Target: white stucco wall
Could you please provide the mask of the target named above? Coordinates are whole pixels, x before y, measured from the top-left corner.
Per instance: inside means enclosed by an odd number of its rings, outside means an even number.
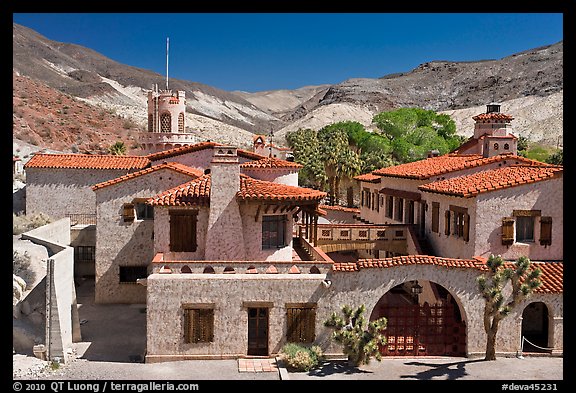
[[[134,198],[149,198],[167,189],[189,181],[191,177],[169,169],[162,169],[157,171],[102,188],[95,191],[97,205],[95,298],[97,303],[142,303],[146,302],[145,287],[135,284],[119,283],[119,266],[147,266],[151,261],[154,255],[154,220],[140,220],[136,219],[132,222],[123,222],[123,203],[131,203]]]

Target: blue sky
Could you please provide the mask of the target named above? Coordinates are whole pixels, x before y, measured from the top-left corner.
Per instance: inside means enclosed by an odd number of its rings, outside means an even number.
[[[344,13],[132,13],[14,13],[12,21],[30,28],[51,40],[81,45],[94,50],[118,62],[166,74],[166,38],[170,37],[168,77],[203,83],[225,90],[258,91],[280,89],[293,89],[309,85],[334,84],[350,78],[376,78],[392,73],[409,71],[422,63],[434,60],[471,61],[501,58],[518,52],[563,41],[563,13]]]

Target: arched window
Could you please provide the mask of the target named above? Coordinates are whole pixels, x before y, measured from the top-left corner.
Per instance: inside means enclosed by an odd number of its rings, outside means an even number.
[[[509,150],[509,145],[510,144],[506,143],[504,145],[504,150]]]
[[[310,274],[319,274],[321,273],[319,269],[315,266],[312,266],[310,269]]]
[[[190,267],[186,265],[184,265],[180,270],[181,273],[192,273],[192,271]]]
[[[493,147],[494,145],[494,150],[498,150],[499,148],[499,144],[498,143],[494,143]]]
[[[153,114],[149,114],[148,117],[148,130],[149,132],[153,132],[153,125],[154,127],[153,120]]]
[[[233,274],[235,273],[235,269],[232,267],[229,266],[225,267],[225,268],[223,272],[226,274]]]
[[[215,274],[215,272],[213,268],[214,267],[208,266],[204,268],[203,273],[208,274]]]
[[[160,118],[161,128],[161,132],[171,132],[171,117],[170,113],[163,113]]]
[[[184,132],[184,113],[180,113],[178,116],[178,132]]]

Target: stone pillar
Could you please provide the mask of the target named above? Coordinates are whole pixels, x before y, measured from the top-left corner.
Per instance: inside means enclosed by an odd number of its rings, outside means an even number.
[[[216,146],[214,150],[211,166],[210,204],[205,255],[205,260],[244,260],[246,257],[242,223],[239,206],[235,195],[240,189],[240,171],[237,153],[237,148],[229,146]]]

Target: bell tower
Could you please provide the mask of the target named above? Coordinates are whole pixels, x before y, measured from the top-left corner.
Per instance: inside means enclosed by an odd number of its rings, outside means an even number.
[[[168,68],[168,59],[169,39],[167,39],[166,48],[166,89],[159,91],[157,83],[153,86],[152,90],[148,92],[147,109],[148,127],[141,137],[140,143],[145,153],[149,154],[173,148],[196,143],[196,139],[194,135],[186,131],[186,108],[185,91],[181,90],[175,91],[169,89]]]

